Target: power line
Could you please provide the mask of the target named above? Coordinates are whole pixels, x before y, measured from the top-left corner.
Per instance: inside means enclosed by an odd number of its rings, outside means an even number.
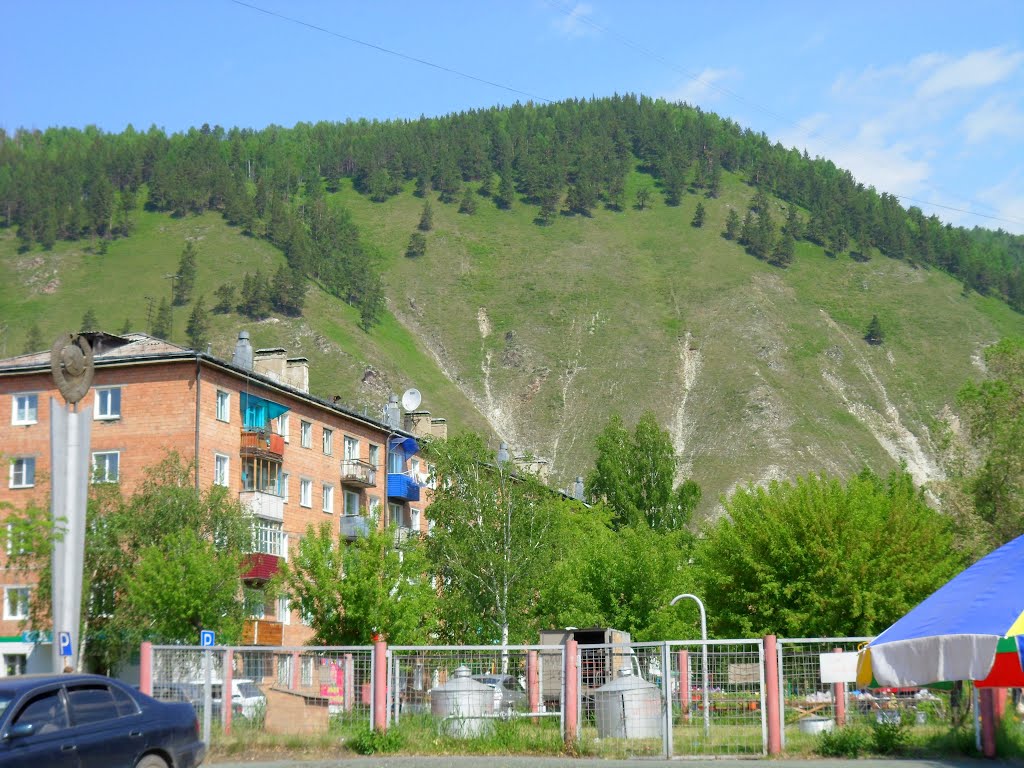
[[[549,6],[571,18],[615,39],[624,45],[644,55],[685,76],[694,82],[719,92],[797,130],[806,139],[819,138],[834,149],[838,146],[818,131],[809,131],[790,119],[773,111],[761,104],[750,100],[735,92],[703,78],[699,75],[663,57],[659,54],[610,29],[599,24],[584,15],[575,15],[574,10],[556,0],[545,0]],[[910,196],[897,193],[889,193],[896,197],[905,201],[966,214],[1010,224],[1024,225],[1024,220],[986,214],[975,211],[918,199]],[[839,143],[838,148],[842,148],[863,159],[863,156],[857,149],[848,144]],[[991,210],[997,210],[992,206],[972,200],[968,200],[972,205],[980,205]]]
[[[239,0],[230,0],[235,4],[267,15],[282,20],[301,26],[402,59],[426,66],[476,82],[523,96],[532,100],[553,104],[552,100],[542,97],[499,83],[492,81],[424,59],[406,54],[372,43],[368,42],[307,22]]]

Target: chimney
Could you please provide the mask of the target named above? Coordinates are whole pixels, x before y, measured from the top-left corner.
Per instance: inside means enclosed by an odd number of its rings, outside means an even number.
[[[309,390],[309,363],[307,358],[304,357],[288,358],[285,363],[285,382],[289,385],[303,392],[308,394]]]
[[[497,461],[499,464],[503,464],[507,462],[510,458],[507,443],[501,441],[497,454]]]
[[[263,348],[256,351],[254,357],[253,370],[279,382],[285,383],[286,351],[282,348]]]
[[[573,497],[577,500],[582,501],[584,500],[584,481],[581,476],[577,476],[575,481]]]
[[[417,437],[431,436],[432,432],[432,427],[429,411],[409,411],[404,415],[403,424],[403,428]]]
[[[398,397],[395,393],[389,396],[389,400],[384,410],[384,421],[385,425],[392,429],[399,429],[401,421],[401,411],[398,401]]]
[[[441,439],[447,439],[447,423],[445,418],[431,418],[431,435],[436,438]]]
[[[247,370],[253,370],[253,350],[250,341],[250,337],[248,331],[239,331],[238,338],[231,362],[238,367]]]

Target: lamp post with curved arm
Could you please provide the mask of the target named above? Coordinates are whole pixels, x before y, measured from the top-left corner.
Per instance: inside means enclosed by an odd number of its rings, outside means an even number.
[[[700,612],[702,647],[702,696],[705,737],[709,736],[710,726],[709,679],[708,660],[706,617],[704,604],[696,595],[686,593],[678,595],[670,601],[670,606],[673,606],[682,599],[692,599],[697,603]],[[683,685],[682,679],[679,684]],[[680,670],[681,675],[684,670]]]

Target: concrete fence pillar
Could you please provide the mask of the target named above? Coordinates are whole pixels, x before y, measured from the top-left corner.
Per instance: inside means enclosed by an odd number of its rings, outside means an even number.
[[[147,641],[141,644],[140,653],[140,691],[147,695],[152,696],[153,692],[153,651],[151,642]]]
[[[688,650],[680,650],[678,654],[679,686],[679,701],[683,720],[689,720],[690,714],[690,686],[689,682],[690,676]]]
[[[226,735],[230,735],[231,729],[233,710],[233,661],[234,650],[229,648],[225,652],[223,663],[222,688],[222,719],[223,731]]]
[[[846,682],[838,682],[833,684],[833,694],[835,705],[835,721],[837,727],[843,727],[846,722]],[[844,653],[842,648],[835,648],[833,653]]]
[[[539,688],[539,671],[538,667],[539,657],[538,651],[532,650],[527,652],[527,688],[529,711],[534,714],[539,712],[540,693]]]
[[[781,742],[782,720],[780,709],[777,643],[777,637],[773,635],[768,635],[763,638],[765,687],[764,694],[765,717],[767,729],[768,752],[771,756],[782,752]]]
[[[387,667],[387,642],[378,639],[373,645],[373,726],[375,730],[383,732],[387,730],[387,706],[388,690]]]
[[[296,651],[291,653],[291,674],[290,689],[293,691],[298,691],[301,686],[300,657],[300,652]]]
[[[343,672],[342,687],[343,711],[349,712],[353,709],[355,695],[354,678],[354,659],[352,653],[345,653],[343,657]]]
[[[567,746],[573,747],[578,739],[579,699],[577,662],[578,646],[577,641],[570,639],[565,645],[564,686],[563,715],[564,719],[564,740]]]

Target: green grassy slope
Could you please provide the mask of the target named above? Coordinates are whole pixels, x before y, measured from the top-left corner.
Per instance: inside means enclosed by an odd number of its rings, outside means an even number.
[[[729,206],[744,214],[752,189],[726,173],[720,198],[711,201],[688,194],[679,207],[666,207],[657,193],[649,210],[595,211],[592,217],[560,216],[548,226],[535,225],[536,207],[519,204],[504,212],[482,197],[475,216],[457,214],[457,206],[433,202],[434,220],[425,258],[410,261],[403,254],[424,203],[408,190],[385,203],[374,203],[345,187],[333,197],[348,207],[365,237],[385,253],[389,314],[368,335],[359,330],[355,311],[313,287],[302,319],[250,322],[233,315],[215,317],[214,352],[229,356],[238,329],[249,329],[257,346],[279,346],[310,358],[312,390],[375,412],[390,392],[417,385],[434,416],[446,416],[453,428],[491,429],[518,450],[549,459],[552,481],[563,486],[591,467],[594,437],[614,411],[632,423],[645,408],[655,410],[705,494],[704,510],[735,485],[822,470],[846,474],[866,464],[884,473],[902,459],[920,481],[940,476],[931,428],[966,379],[982,375],[976,362],[983,346],[1005,335],[1024,333],[1024,318],[992,299],[964,294],[947,275],[879,257],[862,264],[799,242],[795,263],[785,271],[758,261],[721,236]],[[117,331],[129,317],[133,328],[145,329],[146,296],[170,295],[166,274],[174,271],[186,237],[199,238],[199,288],[210,297],[216,285],[254,269],[275,270],[283,256],[265,242],[243,236],[214,214],[182,219],[140,212],[136,233],[99,256],[82,244],[60,244],[50,253],[17,254],[12,231],[0,233],[0,258],[10,279],[0,286],[0,312],[7,324],[7,355],[20,352],[27,327],[37,321],[46,338],[75,325],[92,306],[104,327]],[[887,335],[884,346],[870,347],[860,339],[872,314],[878,314]],[[703,229],[689,226],[698,199],[708,212]],[[629,179],[626,200],[651,179],[636,172]],[[176,309],[176,341],[183,341],[188,309]]]

